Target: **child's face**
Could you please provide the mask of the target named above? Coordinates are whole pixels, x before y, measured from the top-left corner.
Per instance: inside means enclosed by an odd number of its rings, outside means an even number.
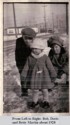
[[[33,47],[32,51],[35,55],[39,55],[42,51],[42,49],[34,48]]]
[[[54,46],[54,50],[55,54],[60,54],[61,48],[59,45],[55,44]]]

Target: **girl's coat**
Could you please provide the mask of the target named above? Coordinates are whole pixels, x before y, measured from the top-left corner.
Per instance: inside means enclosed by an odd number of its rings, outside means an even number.
[[[42,57],[38,58],[36,58],[31,55],[28,57],[28,58],[23,70],[21,75],[21,79],[23,80],[25,84],[25,88],[38,89],[47,89],[52,88],[54,84],[53,83],[56,77],[57,76],[54,68],[48,56],[44,55]]]

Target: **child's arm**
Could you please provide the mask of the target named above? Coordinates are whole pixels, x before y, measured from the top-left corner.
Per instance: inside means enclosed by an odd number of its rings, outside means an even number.
[[[26,63],[22,71],[21,76],[21,80],[24,81],[26,80],[24,79],[26,79],[29,67],[28,63],[28,59],[27,59]]]
[[[49,71],[49,73],[52,79],[53,79],[54,81],[57,76],[57,74],[51,61],[49,57],[47,55],[46,60],[46,65]]]

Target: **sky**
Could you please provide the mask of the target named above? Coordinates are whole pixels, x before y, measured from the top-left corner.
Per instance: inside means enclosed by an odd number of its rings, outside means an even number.
[[[44,13],[45,15],[46,21],[49,25],[52,23],[52,16],[53,14],[53,19],[55,23],[57,22],[57,18],[59,18],[65,21],[66,15],[66,8],[65,4],[28,4],[15,3],[14,5],[16,18],[16,23],[17,27],[19,26],[23,26],[29,23],[33,24],[34,23],[40,23],[44,22]],[[4,17],[3,15],[4,19],[4,30],[5,28],[14,27],[14,20],[13,11],[13,7],[11,3],[10,4],[6,4],[5,2],[4,7]],[[45,13],[44,12],[44,5],[45,5]]]

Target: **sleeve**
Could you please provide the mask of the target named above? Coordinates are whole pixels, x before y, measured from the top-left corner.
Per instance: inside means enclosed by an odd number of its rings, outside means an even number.
[[[52,48],[49,52],[48,56],[50,59],[51,61],[53,57],[53,52]]]
[[[57,76],[57,74],[55,70],[49,57],[47,55],[46,61],[46,65],[49,71],[49,73],[52,79],[53,79],[54,81]]]
[[[16,43],[15,52],[15,56],[16,66],[18,67],[19,71],[20,72],[21,72],[21,68],[22,69],[20,64],[20,60],[21,56],[20,58],[21,53],[20,55],[21,49],[20,51],[21,48],[19,42],[20,42],[17,38]]]
[[[24,55],[26,54],[24,53],[25,51],[22,44],[23,43],[22,39],[17,39],[16,42],[15,53],[15,57],[16,65],[18,69],[20,74],[21,74],[21,73],[26,61],[26,59]]]
[[[21,76],[21,81],[25,81],[25,80],[27,76],[28,70],[29,70],[28,59],[27,59],[26,63],[22,71]]]
[[[68,76],[69,72],[69,62],[67,52],[65,56],[64,55],[65,60],[65,64],[63,66],[63,72],[67,74]]]
[[[15,59],[16,63],[18,63],[19,55],[19,50],[20,48],[18,39],[16,40],[15,53]]]

